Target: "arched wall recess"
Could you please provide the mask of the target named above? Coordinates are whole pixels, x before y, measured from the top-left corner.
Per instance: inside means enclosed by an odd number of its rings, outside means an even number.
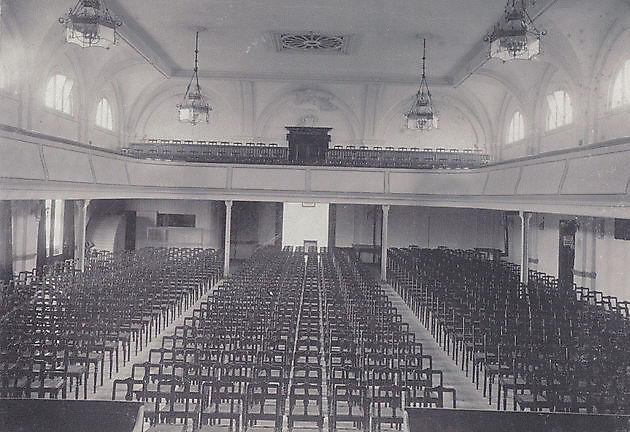
[[[255,136],[284,143],[285,127],[298,125],[326,127],[333,127],[331,134],[332,138],[331,145],[353,143],[357,140],[360,122],[352,109],[342,100],[327,90],[314,87],[300,87],[292,86],[277,93],[256,118],[254,130]]]
[[[432,95],[438,112],[439,120],[439,127],[426,133],[405,129],[403,114],[413,102],[413,96],[408,97],[393,106],[383,115],[375,134],[376,138],[382,142],[384,146],[426,148],[479,148],[485,151],[487,146],[487,132],[472,109],[460,98],[446,94]]]
[[[195,126],[177,121],[176,105],[181,102],[186,86],[185,80],[167,80],[152,90],[148,96],[142,98],[142,106],[133,107],[139,115],[135,124],[129,124],[132,131],[131,139],[154,138],[209,139],[230,139],[235,135],[239,135],[240,118],[231,105],[226,102],[225,97],[209,88],[210,86],[202,84],[202,91],[209,101],[213,109],[210,115],[210,124],[201,123]]]

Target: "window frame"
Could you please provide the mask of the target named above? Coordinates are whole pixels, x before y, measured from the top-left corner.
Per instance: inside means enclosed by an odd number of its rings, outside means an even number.
[[[525,138],[525,123],[523,113],[519,110],[515,110],[512,115],[506,129],[505,144],[514,144],[524,140]],[[520,137],[516,139],[510,139],[514,134],[514,130],[513,126],[517,116],[518,115],[521,134],[519,134]]]
[[[45,243],[46,259],[49,259],[63,256],[64,252],[64,237],[65,215],[65,200],[48,199],[44,201],[45,211]]]
[[[552,91],[545,96],[545,105],[546,109],[545,114],[545,132],[553,132],[572,125],[575,120],[575,111],[573,105],[573,99],[568,91],[563,88],[558,88]],[[556,105],[555,116],[555,122],[552,128],[550,125],[551,107],[550,100],[553,100]],[[558,101],[557,94],[562,92],[562,111],[561,116],[562,122],[559,121],[560,117],[559,115],[560,111],[557,103]],[[570,119],[567,121],[568,112],[567,107],[570,107]]]
[[[74,98],[75,81],[67,75],[60,72],[55,72],[47,79],[44,91],[44,106],[48,109],[56,113],[74,118],[74,107],[75,103]],[[63,77],[64,81],[60,84],[58,81],[59,77]],[[52,95],[49,94],[51,87],[52,82]],[[69,89],[66,87],[69,83]]]
[[[95,122],[95,126],[102,130],[110,133],[115,131],[114,126],[114,116],[113,112],[112,105],[109,98],[103,96],[97,102],[95,114],[94,118]],[[107,124],[103,125],[98,122],[103,119],[102,107],[103,102],[106,102],[106,106],[107,110],[106,120],[109,120],[109,125],[111,125],[111,129]],[[99,109],[102,111],[99,114]]]
[[[630,58],[628,58],[622,61],[620,66],[616,68],[616,72],[613,77],[610,83],[608,101],[607,106],[609,110],[613,111],[630,109]],[[621,79],[622,85],[625,83],[623,90],[625,90],[621,96],[621,103],[615,106],[615,90],[617,83]]]

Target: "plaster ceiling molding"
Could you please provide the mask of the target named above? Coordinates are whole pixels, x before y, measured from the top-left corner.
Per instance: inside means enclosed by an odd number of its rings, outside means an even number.
[[[297,53],[320,54],[336,54],[347,55],[350,53],[351,43],[353,36],[348,34],[337,34],[308,31],[304,32],[275,31],[270,33],[271,38],[275,51],[281,53]]]
[[[338,107],[332,102],[330,94],[319,90],[310,89],[296,90],[294,96],[294,103],[299,106],[304,105],[315,105],[319,110],[327,112],[337,111]]]

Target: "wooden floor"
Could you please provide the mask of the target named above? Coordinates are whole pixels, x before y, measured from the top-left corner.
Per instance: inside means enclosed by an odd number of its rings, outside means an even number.
[[[482,392],[476,389],[471,380],[451,358],[435,341],[428,330],[424,328],[418,319],[406,305],[400,296],[386,283],[380,284],[389,296],[393,304],[402,315],[403,321],[409,323],[411,331],[415,333],[417,341],[422,342],[424,353],[432,356],[434,369],[442,370],[444,375],[444,385],[448,387],[455,387],[457,394],[457,409],[496,409],[494,405],[489,405],[488,400],[482,396]],[[162,336],[173,333],[175,326],[182,325],[185,317],[191,315],[193,310],[212,292],[211,288],[205,295],[201,297],[195,305],[173,322],[139,352],[137,356],[132,356],[125,367],[121,366],[119,372],[113,374],[112,379],[108,379],[108,358],[105,359],[106,367],[104,385],[99,387],[94,394],[90,388],[89,399],[111,400],[113,380],[119,378],[125,378],[131,375],[131,368],[134,363],[140,363],[148,360],[148,356],[150,348],[160,348]],[[445,406],[451,407],[451,401],[446,394]],[[311,429],[295,427],[295,429],[301,431]]]
[[[461,369],[461,365],[456,365],[452,359],[440,346],[433,338],[430,332],[423,326],[419,320],[390,285],[383,283],[381,285],[388,295],[393,305],[398,311],[402,315],[403,321],[409,323],[410,331],[414,332],[416,336],[416,340],[422,343],[424,353],[432,356],[434,369],[442,370],[444,375],[444,385],[447,387],[454,387],[456,390],[457,409],[479,409],[484,410],[497,408],[489,405],[487,398],[484,398],[481,391],[477,390],[470,377],[466,377],[464,372]],[[449,399],[445,400],[445,407],[451,407]]]

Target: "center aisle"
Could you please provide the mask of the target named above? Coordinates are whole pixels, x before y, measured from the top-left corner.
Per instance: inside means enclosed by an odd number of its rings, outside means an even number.
[[[351,252],[342,249],[302,250],[265,248],[257,251],[240,271],[217,283],[200,299],[156,337],[113,378],[117,383],[115,399],[138,399],[145,402],[145,419],[154,425],[153,432],[168,427],[163,423],[174,423],[205,432],[230,428],[232,432],[283,431],[319,432],[338,431],[399,430],[405,426],[404,406],[452,406],[453,386],[456,390],[457,409],[489,409],[487,402],[461,370],[438,345],[391,286],[380,282],[371,268],[364,266]],[[96,399],[112,399],[112,382],[94,394]]]

